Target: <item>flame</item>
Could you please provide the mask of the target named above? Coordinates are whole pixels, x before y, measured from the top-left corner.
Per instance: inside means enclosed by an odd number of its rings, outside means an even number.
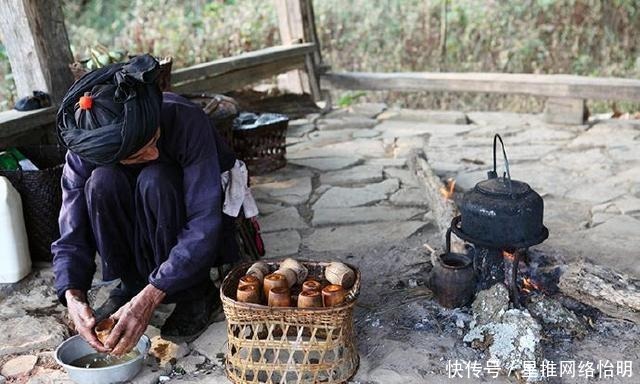
[[[530,293],[534,291],[540,291],[541,289],[540,285],[535,282],[530,278],[526,276],[523,280],[522,289],[523,292]]]
[[[447,179],[444,186],[440,188],[440,192],[445,199],[450,200],[453,198],[455,187],[456,182],[454,178],[450,178],[448,179]]]

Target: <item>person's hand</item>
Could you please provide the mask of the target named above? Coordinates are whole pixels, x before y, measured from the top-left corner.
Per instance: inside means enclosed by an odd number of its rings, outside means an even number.
[[[91,345],[97,352],[108,352],[108,349],[104,347],[97,338],[94,332],[94,328],[96,321],[92,310],[87,302],[85,293],[79,290],[69,289],[65,293],[69,315],[74,324],[75,328],[79,335]]]
[[[120,356],[132,350],[135,346],[146,329],[153,313],[156,307],[161,303],[165,296],[164,292],[149,284],[137,295],[115,313],[111,317],[117,320],[117,324],[113,329],[105,342],[105,347],[111,349],[111,355]]]

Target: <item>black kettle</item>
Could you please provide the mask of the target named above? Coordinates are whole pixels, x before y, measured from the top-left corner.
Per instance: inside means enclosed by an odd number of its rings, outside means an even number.
[[[452,224],[452,229],[456,235],[467,241],[484,247],[505,249],[514,248],[525,248],[543,242],[548,236],[548,230],[543,224],[543,198],[526,183],[511,179],[508,161],[502,138],[496,133],[493,142],[493,170],[488,172],[488,179],[480,182],[471,190],[465,193],[458,207],[461,215],[454,218]],[[505,171],[502,177],[498,177],[496,170],[496,149],[498,139],[501,143],[505,166]]]

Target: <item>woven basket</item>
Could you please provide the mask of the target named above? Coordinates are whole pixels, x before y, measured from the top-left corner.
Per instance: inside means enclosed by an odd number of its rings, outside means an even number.
[[[288,119],[270,124],[264,125],[251,129],[234,129],[233,136],[233,147],[239,158],[243,160],[253,175],[257,175],[264,174],[283,167],[286,165],[286,135],[288,124]]]
[[[15,189],[20,193],[28,238],[31,259],[35,261],[52,261],[51,243],[59,238],[58,218],[62,201],[61,180],[65,151],[61,146],[49,145],[20,147],[19,150],[40,169],[36,171],[8,171],[0,170],[0,175],[7,177]]]
[[[192,102],[202,107],[204,111],[209,117],[222,138],[224,138],[230,147],[233,142],[233,127],[234,119],[238,116],[239,110],[238,103],[232,98],[223,95],[202,93],[203,94],[188,94],[182,95]]]
[[[360,288],[360,272],[353,266],[349,265],[356,273],[356,281],[353,287],[348,291],[345,303],[337,307],[325,308],[281,308],[237,302],[235,298],[238,281],[245,274],[251,263],[245,263],[233,269],[225,278],[221,287],[221,297],[227,322],[228,344],[226,359],[226,370],[228,378],[236,384],[255,383],[343,383],[350,379],[356,372],[359,362],[353,327],[353,310]],[[330,263],[301,261],[309,270],[309,276],[320,279],[324,276],[324,268]],[[278,262],[267,262],[272,272],[277,269]]]

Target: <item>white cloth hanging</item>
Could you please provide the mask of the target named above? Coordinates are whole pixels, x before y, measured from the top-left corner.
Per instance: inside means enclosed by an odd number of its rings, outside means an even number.
[[[248,171],[244,162],[240,160],[236,160],[233,167],[229,170],[221,173],[221,182],[224,193],[223,213],[233,217],[238,217],[241,208],[246,218],[250,218],[258,215],[258,208],[254,198],[248,185]]]

